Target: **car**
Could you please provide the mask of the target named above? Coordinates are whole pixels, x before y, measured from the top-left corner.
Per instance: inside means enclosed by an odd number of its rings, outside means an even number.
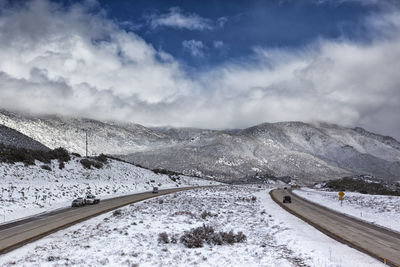
[[[283,203],[291,203],[292,201],[291,202],[291,197],[287,195],[283,197]]]
[[[153,187],[152,193],[158,193],[158,187]]]
[[[81,207],[85,205],[85,199],[83,198],[76,198],[78,199],[74,199],[72,202],[72,205],[70,206],[75,207]]]
[[[92,205],[97,204],[100,202],[100,199],[93,195],[87,195],[86,198],[86,204]]]

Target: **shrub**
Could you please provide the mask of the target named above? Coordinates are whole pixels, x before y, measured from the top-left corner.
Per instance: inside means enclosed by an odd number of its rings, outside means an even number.
[[[51,167],[47,165],[41,165],[41,168],[45,170],[52,171]]]
[[[207,218],[207,217],[211,217],[214,215],[210,212],[208,211],[204,211],[201,213],[201,217],[203,220]]]
[[[27,151],[33,158],[41,162],[49,164],[51,162],[51,158],[49,154],[49,152],[41,151]]]
[[[168,170],[161,168],[155,168],[157,169],[153,169],[152,171],[157,174],[162,174],[169,175],[171,177],[175,177],[175,178],[180,175],[182,174],[180,173]]]
[[[87,159],[81,159],[80,162],[83,166],[83,167],[87,169],[91,169],[92,163],[93,162]]]
[[[122,215],[122,211],[118,209],[119,210],[115,210],[113,213],[113,216],[116,217],[117,216],[121,216]]]
[[[181,236],[180,241],[182,243],[187,247],[190,248],[196,248],[203,247],[203,241],[202,237],[193,233],[193,231],[188,231],[190,232],[185,232],[184,235]]]
[[[107,156],[103,154],[101,154],[95,158],[96,160],[100,162],[105,163],[107,162]]]
[[[26,165],[33,165],[35,164],[35,160],[32,155],[28,154],[26,154],[24,158],[23,163]]]
[[[103,163],[99,162],[93,162],[93,164],[92,164],[95,168],[100,169],[103,167]]]
[[[91,169],[92,166],[98,169],[101,169],[103,167],[103,163],[101,162],[96,161],[85,158],[83,159],[81,159],[80,162],[83,166],[83,167],[87,169]]]
[[[33,165],[34,163],[34,157],[30,154],[28,150],[21,148],[12,147],[8,147],[2,144],[0,146],[0,161],[3,162],[11,163],[12,164],[16,162],[22,162],[26,164],[24,165]]]
[[[244,235],[244,233],[240,231],[241,232],[238,232],[235,236],[235,242],[240,243],[242,243],[246,241],[247,239],[246,235]]]
[[[0,144],[0,162],[6,162],[12,164],[18,162],[22,162],[26,165],[34,165],[36,160],[45,163],[49,164],[53,159],[57,159],[61,162],[69,162],[70,158],[68,151],[63,148],[59,148],[52,150],[45,151],[43,150],[32,150],[23,148],[19,148],[11,146],[5,146],[4,144]]]
[[[58,257],[54,256],[48,256],[47,259],[47,261],[52,262],[60,259],[60,257],[56,256]]]
[[[78,153],[70,153],[76,157],[80,157],[82,156]]]
[[[65,164],[62,160],[60,163],[59,161],[59,169],[64,169],[65,168]]]
[[[174,236],[172,236],[170,241],[171,243],[176,244],[178,241],[176,237]]]
[[[185,231],[181,237],[179,241],[189,248],[194,248],[203,247],[205,241],[208,245],[215,245],[232,244],[240,242],[246,242],[246,236],[241,232],[235,235],[232,230],[229,232],[215,232],[213,226],[207,226],[203,224],[203,226],[191,229],[190,231]]]
[[[392,190],[383,184],[378,182],[370,182],[359,179],[355,179],[347,177],[344,178],[327,182],[324,187],[326,187],[332,190],[339,191],[346,191],[357,192],[365,194],[389,195],[395,195],[400,196],[400,190],[396,189]]]
[[[166,232],[163,232],[159,234],[158,241],[160,243],[166,244],[170,242],[168,235]]]
[[[59,147],[49,152],[52,159],[57,159],[61,162],[68,162],[71,158],[67,150],[61,147]]]
[[[227,233],[225,232],[221,232],[220,234],[223,241],[224,242],[229,243],[227,244],[231,244],[235,243],[235,235],[232,230],[231,231]]]

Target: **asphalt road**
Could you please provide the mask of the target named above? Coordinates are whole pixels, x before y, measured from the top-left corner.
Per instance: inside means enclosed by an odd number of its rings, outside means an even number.
[[[309,223],[319,230],[335,239],[372,256],[392,266],[400,266],[400,234],[391,231],[344,215],[308,201],[291,193],[289,190],[279,189],[271,190],[270,194],[274,201],[291,213]],[[282,203],[284,195],[288,195],[292,198],[292,203]]]
[[[156,194],[149,192],[130,195],[126,196],[103,200],[99,204],[93,205],[87,205],[83,207],[68,208],[48,213],[38,215],[38,216],[6,224],[0,226],[0,255],[47,235],[77,223],[101,214],[126,205],[154,197],[167,194],[195,188],[194,186],[189,188],[178,188],[161,190]]]

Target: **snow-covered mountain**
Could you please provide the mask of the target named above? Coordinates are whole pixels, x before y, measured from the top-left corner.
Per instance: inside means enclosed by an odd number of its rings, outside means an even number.
[[[284,122],[280,123],[267,123],[241,130],[215,131],[204,135],[198,134],[191,138],[182,141],[177,145],[164,148],[160,147],[154,150],[137,152],[123,158],[148,166],[161,167],[203,176],[212,176],[222,180],[231,179],[237,179],[248,176],[289,176],[300,179],[305,182],[311,182],[354,174],[370,174],[391,180],[400,178],[400,155],[399,142],[391,138],[373,134],[359,128],[351,129],[335,125],[323,123],[316,125],[297,122]]]
[[[34,116],[9,112],[2,110],[0,113],[0,124],[7,126],[20,132],[40,142],[50,148],[63,147],[70,151],[84,155],[86,150],[86,131],[88,134],[88,145],[89,155],[97,155],[101,153],[114,154],[124,154],[143,150],[165,144],[171,142],[171,138],[163,134],[137,124],[127,123],[123,124],[111,123],[107,123],[89,119],[54,116]]]
[[[216,177],[223,180],[260,175],[289,176],[309,182],[355,174],[369,174],[388,179],[398,179],[400,175],[400,143],[393,138],[374,134],[360,128],[351,129],[327,123],[309,124],[298,122],[267,123],[241,130],[194,132],[193,136],[183,140],[177,145],[164,148],[160,147],[154,150],[138,152],[124,157],[125,159],[137,162],[146,166],[162,167],[186,173]],[[162,132],[175,138],[179,130],[169,131]]]
[[[290,176],[307,183],[336,178],[356,174],[369,174],[389,180],[400,180],[400,143],[393,138],[372,133],[360,128],[353,129],[327,123],[311,124],[296,122],[266,123],[245,129],[227,130],[222,131],[187,128],[148,128],[135,124],[110,123],[78,118],[66,118],[57,116],[37,117],[6,112],[0,112],[0,123],[17,130],[51,148],[62,146],[71,151],[85,154],[85,130],[89,130],[89,151],[91,155],[100,153],[117,154],[121,158],[151,168],[164,168],[184,173],[226,181],[238,180],[245,177]]]

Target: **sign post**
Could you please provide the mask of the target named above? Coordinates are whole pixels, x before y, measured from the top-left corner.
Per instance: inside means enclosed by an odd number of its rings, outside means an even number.
[[[339,200],[341,201],[341,205],[342,207],[343,203],[345,193],[342,191],[341,191],[337,194],[339,195]]]

